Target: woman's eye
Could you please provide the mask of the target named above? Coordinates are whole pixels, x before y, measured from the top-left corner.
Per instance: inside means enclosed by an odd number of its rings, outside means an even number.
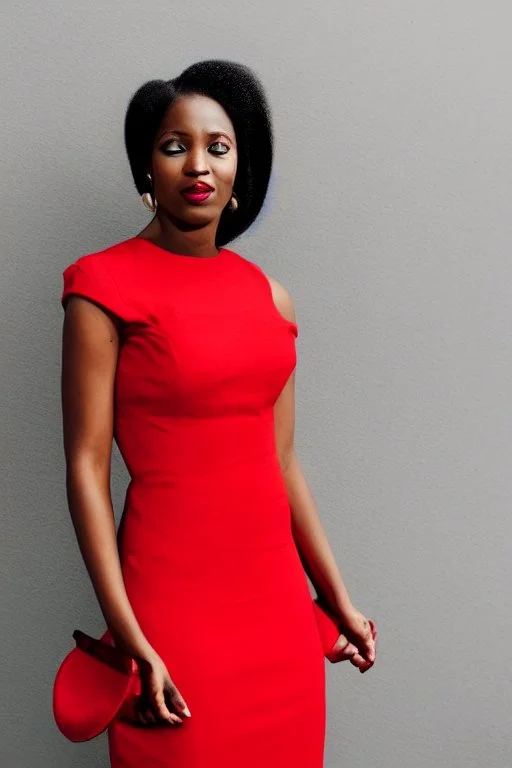
[[[171,145],[176,144],[182,147],[184,146],[177,140],[173,140],[169,142],[164,146],[164,153],[172,155],[179,153],[180,150],[170,150]],[[225,150],[220,152],[215,150],[214,154],[226,154],[227,151],[229,151],[229,146],[224,142],[218,141],[211,143],[210,147],[218,146],[226,148]]]
[[[171,154],[176,154],[176,152],[174,151],[169,152],[169,147],[173,144],[178,144],[180,143],[176,140],[174,140],[172,141],[167,143],[164,147],[164,152]]]
[[[226,143],[219,141],[215,142],[209,146],[215,146],[215,145],[223,147],[227,148],[226,149],[226,151],[224,152],[219,153],[221,154],[225,154],[228,150],[229,152],[229,147]]]

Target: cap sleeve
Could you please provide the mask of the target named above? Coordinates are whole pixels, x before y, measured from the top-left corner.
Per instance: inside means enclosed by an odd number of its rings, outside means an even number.
[[[73,294],[84,297],[105,308],[127,322],[131,319],[128,309],[119,292],[118,288],[106,266],[101,263],[97,258],[86,257],[78,260],[65,268],[63,272],[63,290],[61,296],[61,305],[65,309],[69,297]]]

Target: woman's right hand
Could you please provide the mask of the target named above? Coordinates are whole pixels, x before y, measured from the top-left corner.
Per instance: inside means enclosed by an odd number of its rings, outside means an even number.
[[[145,655],[144,664],[140,666],[141,671],[142,693],[137,698],[135,704],[135,715],[138,722],[148,725],[164,722],[174,725],[184,723],[181,716],[192,717],[183,697],[174,683],[163,660],[157,653]]]
[[[371,619],[368,622],[371,634],[373,646],[373,659],[370,660],[361,654],[359,648],[350,641],[344,633],[340,634],[336,643],[333,648],[327,656],[328,660],[332,663],[336,663],[341,661],[348,660],[363,673],[372,667],[375,661],[376,642],[378,633],[374,623]]]

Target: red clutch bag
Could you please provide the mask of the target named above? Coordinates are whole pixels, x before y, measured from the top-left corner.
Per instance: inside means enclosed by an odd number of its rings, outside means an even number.
[[[108,629],[98,640],[77,629],[73,633],[76,645],[65,657],[58,668],[53,687],[53,712],[55,721],[62,734],[72,742],[81,742],[89,740],[101,734],[114,719],[125,717],[135,719],[135,701],[142,691],[140,671],[148,663],[145,659],[127,654],[114,646]],[[333,617],[314,598],[312,604],[325,656],[331,650],[340,635],[340,631]]]
[[[128,717],[133,719],[135,715],[134,706],[136,697],[142,692],[140,669],[149,663],[144,659],[124,653],[113,645],[111,636],[108,630],[98,640],[79,630],[75,630],[73,634],[76,644],[60,664],[53,684],[53,712],[55,721],[62,734],[72,742],[88,741],[102,733],[115,718]]]
[[[332,649],[342,632],[335,619],[325,607],[319,605],[319,598],[313,598],[313,608],[320,636],[323,652],[326,657]]]

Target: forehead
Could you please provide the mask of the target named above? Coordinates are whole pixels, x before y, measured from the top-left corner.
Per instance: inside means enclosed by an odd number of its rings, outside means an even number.
[[[235,139],[233,124],[224,109],[216,100],[206,96],[197,94],[180,96],[166,112],[159,127],[158,136],[167,131],[174,131],[186,133],[190,135],[202,135],[214,132],[223,132]]]

